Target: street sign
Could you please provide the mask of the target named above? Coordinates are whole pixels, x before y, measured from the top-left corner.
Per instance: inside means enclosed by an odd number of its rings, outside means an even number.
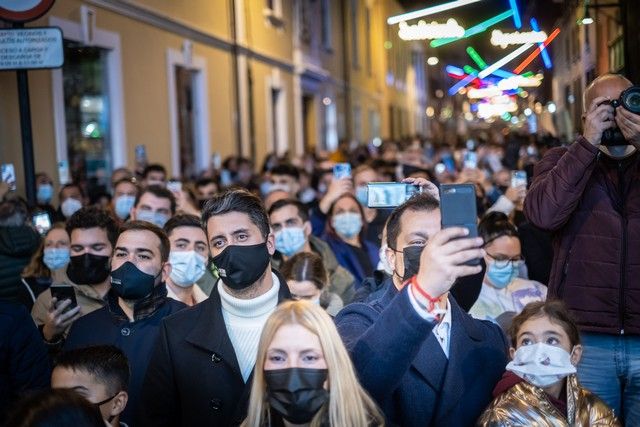
[[[26,22],[34,20],[45,14],[52,6],[55,0],[0,0],[0,19],[15,22]]]
[[[64,61],[63,42],[63,38],[62,31],[57,27],[31,27],[27,28],[0,29],[0,70],[36,69],[53,68],[57,68],[62,66]]]

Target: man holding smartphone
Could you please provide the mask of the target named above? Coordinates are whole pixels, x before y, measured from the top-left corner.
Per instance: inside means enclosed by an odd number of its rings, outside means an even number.
[[[473,425],[492,398],[491,392],[503,373],[507,360],[507,342],[499,327],[489,322],[475,320],[462,310],[450,293],[456,279],[479,273],[483,267],[464,265],[468,261],[483,257],[482,238],[468,238],[468,229],[459,227],[441,229],[441,213],[438,200],[428,192],[413,197],[393,211],[387,223],[387,259],[393,268],[392,285],[380,299],[367,304],[355,303],[347,306],[336,317],[337,327],[349,351],[361,382],[383,411],[390,424],[408,426]]]
[[[53,297],[51,289],[47,290],[38,296],[32,310],[32,316],[35,322],[41,329],[45,342],[56,349],[62,345],[70,327],[78,318],[100,308],[105,305],[105,297],[110,288],[109,275],[109,261],[117,235],[117,226],[113,218],[104,211],[97,208],[83,208],[70,217],[67,223],[66,228],[70,238],[70,262],[66,271],[69,282],[64,284],[73,287],[78,306],[70,308],[73,300],[67,299],[60,301]]]
[[[525,202],[525,213],[531,223],[553,233],[554,258],[548,287],[550,296],[562,299],[575,316],[580,326],[584,355],[578,367],[578,376],[581,383],[607,403],[627,425],[640,425],[640,306],[640,162],[640,116],[622,106],[614,107],[611,101],[620,98],[622,92],[633,85],[621,75],[605,75],[596,79],[584,92],[583,136],[567,148],[562,147],[549,150],[535,169],[534,179]],[[622,132],[623,139],[611,139],[612,129]]]

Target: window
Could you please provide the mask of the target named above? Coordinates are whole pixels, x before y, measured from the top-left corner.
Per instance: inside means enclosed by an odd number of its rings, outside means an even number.
[[[266,0],[264,12],[265,16],[273,26],[280,27],[284,25],[284,22],[282,16],[282,0]]]
[[[353,109],[353,139],[359,142],[363,141],[362,128],[362,111],[360,107],[356,105]]]
[[[278,114],[280,98],[280,90],[275,88],[271,88],[271,111],[272,141],[273,147],[277,149],[279,142],[279,125]]]
[[[365,43],[366,67],[368,76],[372,76],[372,69],[371,46],[371,9],[367,6],[365,16]]]
[[[351,0],[350,15],[351,42],[351,53],[352,65],[354,69],[358,69],[360,65],[359,63],[358,40],[358,0]]]
[[[330,0],[321,0],[321,24],[322,28],[321,29],[322,45],[324,49],[328,50],[332,50],[332,28],[331,13]]]

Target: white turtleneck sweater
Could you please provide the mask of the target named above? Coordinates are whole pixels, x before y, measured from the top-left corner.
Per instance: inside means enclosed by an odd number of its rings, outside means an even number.
[[[255,364],[260,336],[267,319],[277,306],[280,284],[276,275],[272,273],[273,284],[272,288],[264,294],[254,299],[246,300],[233,297],[225,290],[221,283],[218,284],[218,290],[221,298],[222,312],[227,332],[235,351],[243,379],[246,383]]]

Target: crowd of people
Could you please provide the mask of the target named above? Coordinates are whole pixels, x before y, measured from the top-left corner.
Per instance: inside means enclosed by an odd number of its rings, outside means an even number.
[[[45,173],[37,176],[37,206],[32,206],[0,185],[0,425],[14,426],[298,426],[597,426],[640,425],[640,285],[635,275],[640,263],[640,154],[640,118],[607,103],[631,84],[621,76],[603,76],[585,91],[585,134],[569,145],[547,135],[493,134],[448,144],[417,137],[366,145],[343,144],[335,153],[309,153],[298,157],[269,155],[259,169],[248,159],[233,157],[196,177],[170,178],[162,165],[152,164],[140,171],[114,170],[108,191],[87,193],[86,182],[68,184],[59,189],[55,207],[53,181]],[[442,227],[441,184],[473,184],[477,217],[477,237],[464,227]],[[416,193],[389,208],[371,208],[368,186],[373,182],[402,182]],[[605,145],[602,132],[617,126],[629,143],[626,147]],[[31,219],[45,213],[52,226],[36,228]]]

